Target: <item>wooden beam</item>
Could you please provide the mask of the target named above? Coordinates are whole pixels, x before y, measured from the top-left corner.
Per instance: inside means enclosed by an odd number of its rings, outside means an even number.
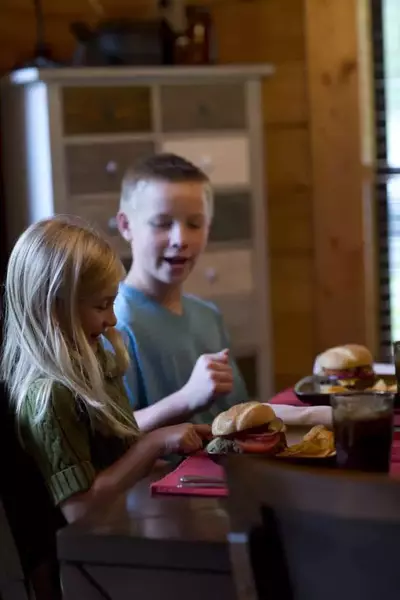
[[[365,135],[366,116],[362,105],[369,101],[365,95],[365,76],[368,63],[364,42],[370,38],[365,0],[305,0],[305,17],[312,174],[314,201],[315,279],[315,317],[317,350],[347,342],[367,343],[375,352],[377,315],[375,298],[376,292],[373,239],[374,219],[371,168],[371,155],[366,152]]]

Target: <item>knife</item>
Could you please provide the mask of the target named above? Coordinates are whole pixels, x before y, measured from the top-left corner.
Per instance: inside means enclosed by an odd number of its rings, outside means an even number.
[[[225,484],[225,480],[221,477],[210,477],[198,475],[185,475],[180,478],[180,482],[183,483],[218,483]]]
[[[226,483],[222,481],[218,482],[202,481],[198,481],[196,482],[183,482],[179,483],[177,487],[180,488],[210,488],[212,489],[217,488],[226,489]]]

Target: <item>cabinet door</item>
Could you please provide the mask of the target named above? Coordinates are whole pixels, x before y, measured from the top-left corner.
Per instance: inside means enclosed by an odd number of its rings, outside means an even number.
[[[249,141],[246,135],[231,135],[224,137],[206,137],[178,139],[165,138],[162,145],[163,151],[177,154],[186,158],[204,170],[210,178],[212,183],[217,186],[233,186],[237,185],[244,186],[248,185],[250,181],[249,154]]]
[[[162,119],[162,131],[169,132],[200,131],[246,129],[245,97],[243,85],[239,84],[207,84],[193,85],[187,84],[185,85],[178,85],[162,86],[160,103]]]
[[[254,293],[241,293],[229,295],[216,296],[209,299],[219,308],[223,317],[225,326],[228,332],[232,347],[239,350],[244,347],[254,347],[258,345],[257,315],[255,309]]]
[[[121,188],[121,182],[126,170],[131,166],[133,162],[142,156],[152,154],[154,150],[153,142],[119,142],[116,143],[68,144],[65,149],[65,155],[68,191],[72,195],[119,192]]]
[[[209,242],[227,242],[231,243],[240,242],[247,242],[251,243],[252,237],[252,197],[250,192],[242,192],[234,191],[221,193],[223,192],[217,192],[214,196],[214,215],[210,231]]]
[[[151,89],[147,86],[133,86],[115,87],[101,86],[95,87],[65,87],[62,91],[64,133],[67,136],[91,134],[124,133],[140,133],[151,132],[153,128],[151,102]]]
[[[204,298],[217,297],[225,295],[232,295],[240,293],[246,293],[253,291],[252,262],[252,251],[247,249],[234,250],[213,252],[206,252],[200,257],[196,266],[185,283],[185,291],[199,296]]]
[[[130,249],[129,245],[121,236],[117,228],[116,220],[116,216],[119,206],[119,200],[115,197],[101,199],[95,198],[86,198],[82,201],[77,199],[71,199],[70,204],[70,213],[81,218],[88,224],[95,227],[95,229],[106,236],[122,259],[129,259],[130,255]]]

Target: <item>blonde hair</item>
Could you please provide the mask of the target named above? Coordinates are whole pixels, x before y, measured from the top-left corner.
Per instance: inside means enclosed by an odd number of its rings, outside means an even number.
[[[120,201],[120,209],[124,211],[133,207],[135,208],[141,194],[142,184],[152,181],[161,181],[171,183],[179,183],[194,182],[203,184],[208,219],[211,223],[213,216],[214,208],[213,193],[210,181],[207,175],[195,165],[183,157],[170,153],[158,153],[138,160],[126,173],[123,179],[121,196]]]
[[[100,292],[110,285],[118,285],[124,275],[124,268],[111,246],[91,229],[76,220],[63,217],[56,217],[33,224],[21,235],[11,254],[7,270],[5,290],[5,335],[1,369],[19,418],[23,411],[28,393],[33,383],[37,389],[35,404],[36,422],[40,422],[44,417],[51,401],[52,391],[55,384],[61,384],[70,390],[86,407],[92,425],[97,423],[122,437],[132,435],[132,421],[105,391],[103,369],[83,330],[79,316],[79,303],[82,298]],[[128,365],[128,355],[120,334],[112,328],[105,334],[114,349],[116,365],[122,376]]]

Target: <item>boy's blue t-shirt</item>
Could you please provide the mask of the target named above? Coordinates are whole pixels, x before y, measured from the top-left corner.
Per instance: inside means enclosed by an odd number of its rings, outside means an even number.
[[[183,315],[176,315],[138,290],[122,283],[115,304],[115,312],[118,322],[117,327],[123,335],[132,361],[125,377],[125,385],[129,400],[134,410],[142,409],[176,392],[184,386],[188,381],[198,358],[203,354],[215,353],[229,347],[229,341],[220,312],[215,306],[196,297],[184,295],[182,299],[183,307]],[[211,423],[217,414],[235,404],[248,401],[246,388],[237,366],[231,356],[234,381],[232,394],[218,398],[208,409],[193,416],[192,421],[196,423]]]

